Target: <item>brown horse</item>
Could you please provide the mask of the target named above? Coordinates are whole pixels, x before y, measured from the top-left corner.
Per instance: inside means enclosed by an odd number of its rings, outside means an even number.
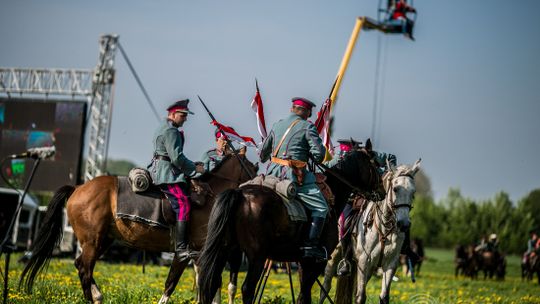
[[[221,283],[221,276],[228,254],[238,248],[246,254],[249,264],[247,275],[242,287],[243,303],[253,303],[256,285],[262,272],[266,258],[278,261],[301,261],[300,277],[301,287],[298,303],[311,303],[311,287],[325,268],[326,261],[317,261],[313,259],[302,259],[301,245],[307,234],[308,223],[291,221],[280,196],[269,188],[253,185],[233,190],[227,190],[220,194],[213,208],[208,225],[208,238],[199,260],[199,281],[201,304],[210,303]],[[379,173],[372,160],[373,154],[370,146],[360,150],[352,151],[331,169],[349,183],[362,190],[363,194],[372,197],[385,197]],[[335,176],[326,171],[327,183],[335,195],[336,204],[328,216],[320,243],[331,253],[338,241],[337,224],[337,217],[341,212],[353,189]]]
[[[24,284],[27,290],[31,291],[35,277],[48,262],[54,249],[62,238],[63,208],[67,203],[67,215],[82,249],[81,253],[75,260],[85,298],[94,303],[101,303],[103,297],[93,277],[93,272],[96,261],[107,249],[114,239],[120,240],[135,248],[153,251],[174,251],[171,245],[169,229],[154,227],[141,223],[115,217],[117,201],[117,190],[118,178],[113,176],[101,176],[76,187],[66,185],[60,188],[55,194],[51,201],[41,229],[33,246],[33,255],[21,275],[20,285]],[[227,189],[236,188],[241,183],[249,180],[249,176],[255,174],[257,170],[256,166],[248,161],[244,155],[238,155],[244,162],[249,173],[242,169],[238,158],[229,154],[213,171],[204,175],[201,180],[208,183],[214,193],[219,193]],[[206,239],[207,225],[213,201],[209,201],[204,207],[192,209],[190,224],[190,247],[200,251]],[[167,278],[164,291],[160,303],[166,303],[174,290],[188,262],[174,259]]]

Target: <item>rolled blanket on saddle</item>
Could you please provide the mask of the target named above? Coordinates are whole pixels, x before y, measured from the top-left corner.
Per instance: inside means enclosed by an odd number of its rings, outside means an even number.
[[[279,178],[272,176],[268,176],[260,175],[247,182],[240,185],[240,187],[251,186],[261,186],[269,188],[273,190],[281,197],[286,208],[291,221],[298,221],[307,222],[307,215],[304,207],[297,197],[296,199],[297,191],[296,185],[292,181],[288,180],[280,180]]]
[[[288,180],[280,180],[279,178],[272,176],[259,175],[253,179],[242,184],[239,186],[241,187],[249,185],[258,185],[262,186],[267,187],[275,191],[282,196],[290,200],[294,198],[297,194],[297,190],[296,185],[292,181]]]

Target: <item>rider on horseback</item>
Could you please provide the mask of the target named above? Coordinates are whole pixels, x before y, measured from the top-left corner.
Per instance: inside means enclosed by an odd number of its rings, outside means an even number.
[[[527,251],[523,254],[523,258],[522,263],[524,264],[528,264],[530,257],[534,255],[537,248],[536,248],[538,240],[538,236],[536,231],[531,229],[530,234],[530,238],[527,242]]]
[[[315,175],[306,168],[307,161],[311,155],[316,162],[321,162],[324,158],[326,150],[318,133],[315,126],[306,119],[311,116],[315,104],[305,98],[295,97],[292,101],[291,115],[274,124],[271,131],[263,143],[260,155],[261,162],[271,160],[267,168],[267,174],[282,178],[290,179],[298,185],[297,194],[306,208],[311,211],[311,225],[308,237],[304,248],[304,257],[327,259],[326,250],[318,245],[328,211],[327,203],[315,181]]]
[[[149,170],[151,174],[153,181],[167,197],[171,204],[177,216],[176,229],[175,250],[177,257],[181,260],[192,257],[193,253],[188,249],[188,235],[187,230],[191,206],[188,197],[189,188],[186,182],[186,177],[194,177],[198,173],[204,173],[205,171],[203,164],[193,162],[186,157],[183,152],[184,140],[184,132],[177,130],[184,124],[187,119],[188,114],[193,114],[188,108],[189,99],[185,99],[176,102],[167,108],[168,114],[167,119],[160,124],[154,135],[154,155]]]
[[[346,204],[341,215],[343,219],[341,229],[341,247],[343,254],[343,258],[339,261],[337,271],[337,276],[348,276],[351,272],[351,265],[350,261],[352,253],[351,243],[352,227],[350,227],[353,215],[359,211],[353,212],[354,209],[352,204]],[[396,166],[397,163],[395,155],[387,153],[372,151],[376,154],[374,158],[377,163],[379,172],[382,176],[387,169],[387,161],[392,166]],[[350,141],[344,140],[337,141],[340,143],[340,158],[347,154],[353,147],[358,145],[359,143],[352,139]],[[364,198],[351,198],[351,202],[356,202],[359,200],[363,200],[364,206],[366,202]],[[410,233],[406,233],[407,236]],[[408,239],[406,235],[406,241]]]
[[[217,128],[215,132],[216,144],[216,148],[207,151],[203,154],[201,163],[202,162],[206,171],[210,171],[214,169],[223,159],[229,151],[227,144],[225,135]]]

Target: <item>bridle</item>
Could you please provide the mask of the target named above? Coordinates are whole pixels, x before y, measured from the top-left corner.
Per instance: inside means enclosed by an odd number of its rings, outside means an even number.
[[[400,177],[408,177],[413,179],[412,175],[408,173],[398,173],[398,175],[394,177],[394,173],[390,170],[384,181],[387,181],[387,194],[383,206],[387,206],[389,212],[383,213],[380,206],[375,202],[373,202],[374,210],[372,214],[373,220],[373,225],[377,232],[379,241],[381,248],[381,255],[379,261],[381,265],[384,254],[384,245],[389,235],[395,232],[397,228],[397,224],[396,211],[400,208],[405,208],[412,209],[412,205],[407,203],[394,204],[395,201],[393,188],[394,180]],[[380,224],[375,223],[376,221]]]
[[[375,190],[368,190],[362,189],[352,184],[344,177],[340,174],[334,169],[327,166],[321,163],[316,163],[311,155],[310,157],[313,162],[321,171],[329,173],[335,177],[341,182],[351,189],[353,196],[359,196],[364,198],[368,200],[380,200],[380,196],[376,192]],[[368,184],[372,187],[374,180],[377,176],[376,168],[373,166],[368,166],[369,175]],[[359,153],[368,153],[364,150],[358,150]],[[370,158],[370,163],[373,164],[374,160]]]

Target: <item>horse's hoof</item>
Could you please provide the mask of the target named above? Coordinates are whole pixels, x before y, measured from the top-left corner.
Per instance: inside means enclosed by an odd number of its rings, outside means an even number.
[[[169,298],[169,297],[164,294],[159,301],[158,304],[166,304],[168,302]]]

